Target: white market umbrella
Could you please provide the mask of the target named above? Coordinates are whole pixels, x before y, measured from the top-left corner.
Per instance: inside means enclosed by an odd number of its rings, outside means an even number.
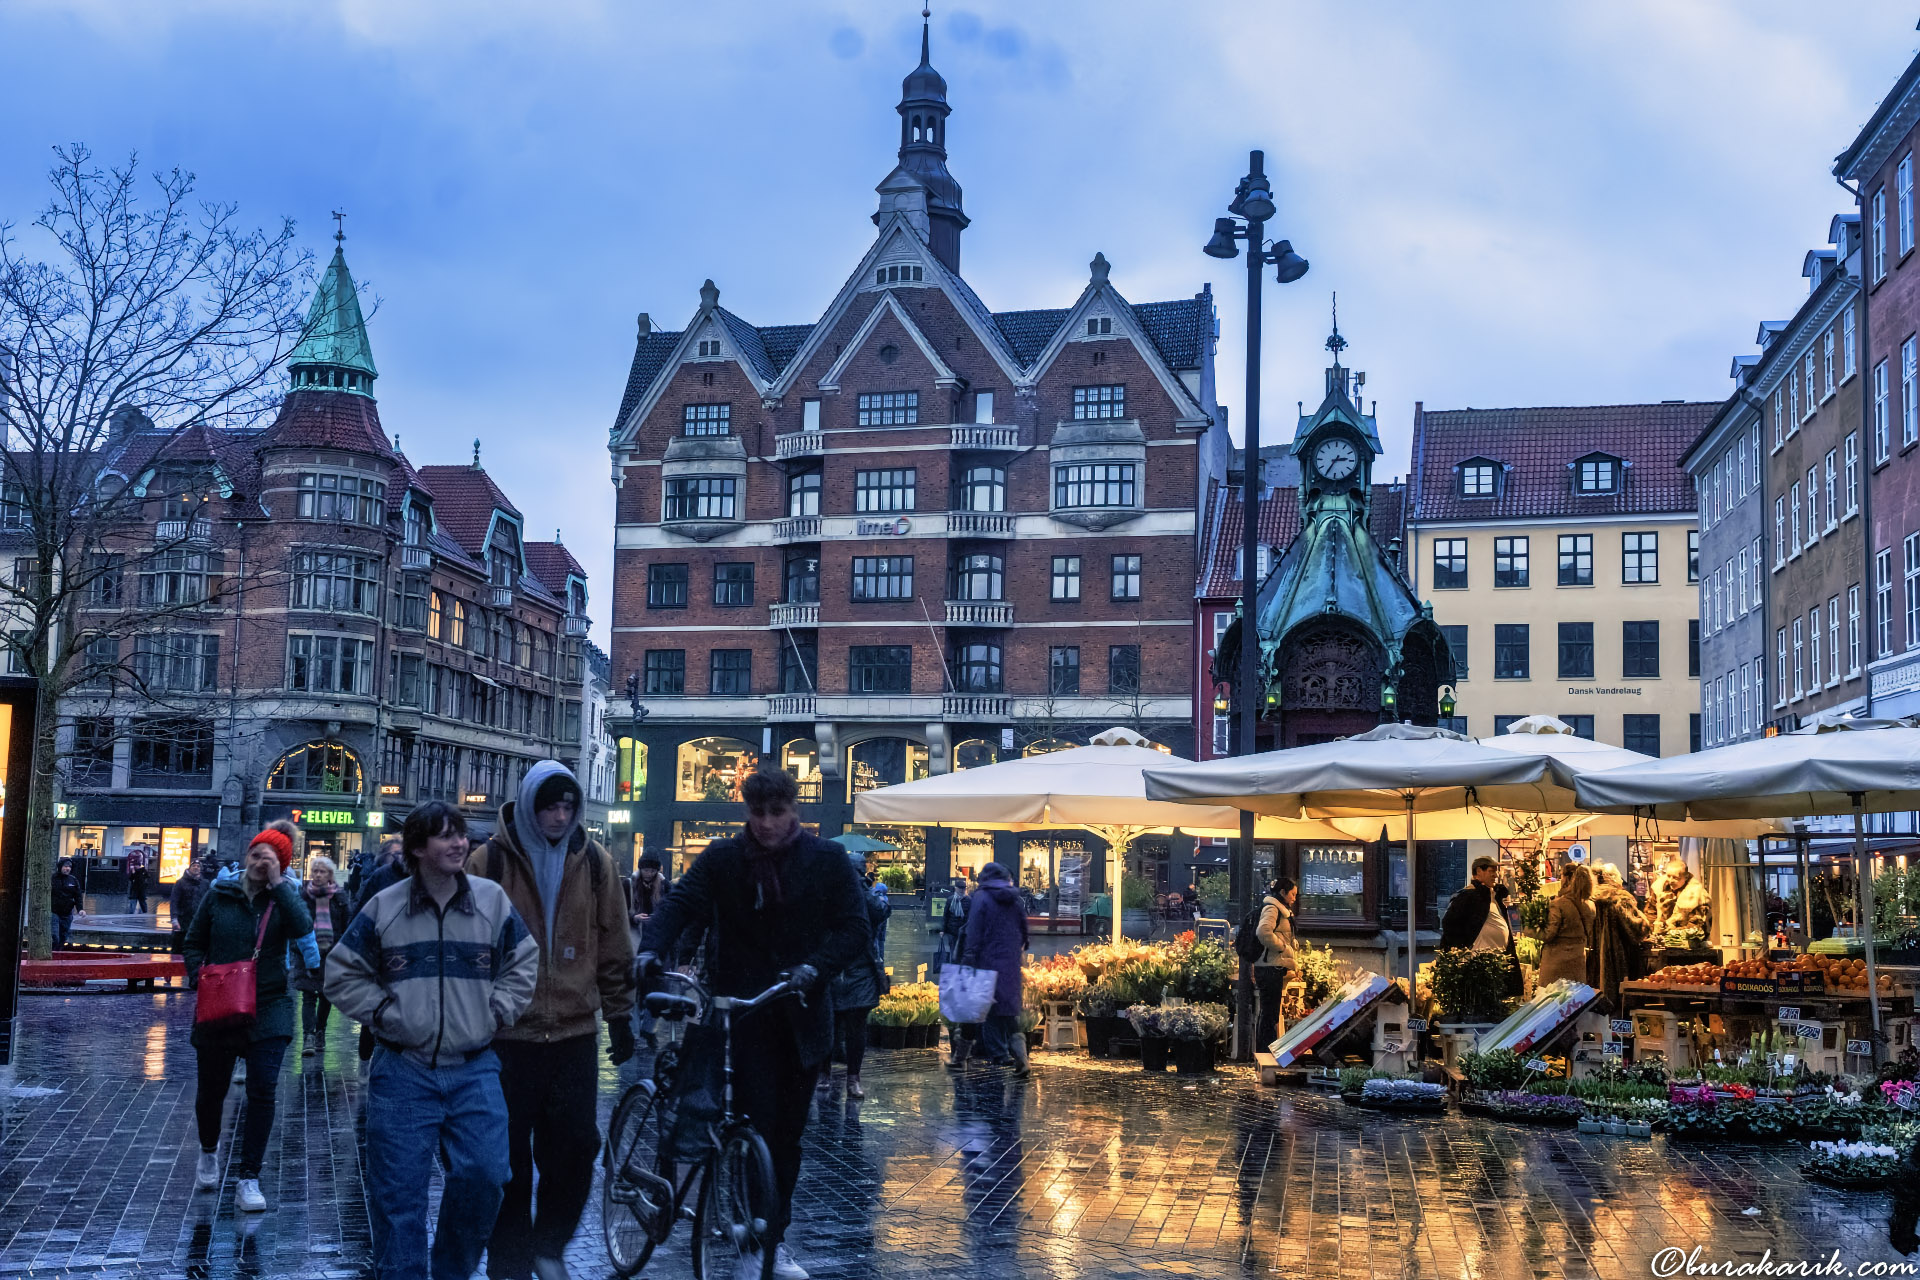
[[[1864,938],[1870,1009],[1876,1033],[1880,1027],[1871,884],[1866,859],[1864,813],[1920,809],[1920,730],[1897,720],[1840,721],[1815,724],[1806,731],[1745,742],[1641,765],[1580,776],[1575,788],[1586,806],[1616,813],[1661,817],[1714,819],[1846,814],[1853,815],[1857,896]]]
[[[1146,770],[1146,793],[1150,798],[1211,806],[1223,803],[1265,814],[1290,817],[1375,819],[1393,813],[1404,815],[1408,881],[1407,971],[1410,992],[1417,945],[1417,815],[1479,805],[1533,812],[1571,811],[1570,773],[1547,752],[1491,748],[1445,729],[1390,723],[1355,737],[1255,755]]]
[[[855,822],[1013,830],[1062,829],[1090,831],[1108,844],[1113,864],[1114,938],[1123,936],[1119,870],[1126,848],[1143,835],[1181,830],[1205,834],[1239,834],[1240,812],[1232,806],[1178,803],[1148,799],[1143,778],[1148,769],[1184,763],[1148,745],[1148,739],[1127,728],[1112,728],[1092,738],[1092,745],[1019,758],[863,792],[855,797]],[[1343,832],[1318,822],[1301,820],[1263,822],[1259,828],[1271,838],[1343,840]]]

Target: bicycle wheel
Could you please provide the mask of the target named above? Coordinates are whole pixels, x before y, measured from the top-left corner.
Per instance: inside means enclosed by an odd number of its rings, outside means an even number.
[[[616,1108],[603,1151],[601,1227],[611,1265],[619,1277],[631,1276],[644,1267],[655,1247],[669,1235],[674,1221],[673,1189],[666,1163],[665,1131],[655,1086],[647,1080],[630,1087]]]
[[[738,1274],[742,1256],[759,1254],[761,1280],[772,1280],[775,1250],[765,1241],[777,1194],[770,1154],[762,1137],[748,1125],[730,1132],[708,1161],[695,1218],[692,1255],[696,1280],[729,1280]]]

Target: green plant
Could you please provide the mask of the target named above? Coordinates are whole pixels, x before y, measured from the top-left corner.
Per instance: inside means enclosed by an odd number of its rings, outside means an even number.
[[[1522,899],[1521,912],[1521,922],[1523,929],[1538,931],[1544,930],[1548,922],[1550,907],[1550,898],[1540,894],[1530,894]]]
[[[1433,994],[1445,1020],[1463,1022],[1493,1022],[1503,1016],[1507,1001],[1506,991],[1512,964],[1505,952],[1464,948],[1449,948],[1438,951],[1433,966]]]
[[[1108,976],[1123,1005],[1137,1003],[1160,1004],[1165,988],[1174,981],[1177,971],[1174,960],[1165,950],[1151,949],[1115,966]]]
[[[1471,1087],[1483,1091],[1519,1089],[1531,1073],[1526,1070],[1523,1058],[1509,1050],[1493,1050],[1485,1053],[1469,1052],[1461,1056],[1460,1067]]]
[[[1195,939],[1185,943],[1176,943],[1172,953],[1175,966],[1175,974],[1171,984],[1174,995],[1192,1002],[1223,1002],[1228,999],[1235,973],[1233,958],[1222,943],[1209,939]]]
[[[1544,945],[1540,939],[1527,936],[1523,936],[1515,940],[1516,956],[1520,963],[1535,966],[1539,964]]]
[[[1146,879],[1128,874],[1124,874],[1122,880],[1121,901],[1124,910],[1148,910],[1153,906],[1154,892],[1153,886]]]
[[[903,865],[888,864],[880,867],[877,873],[878,880],[891,892],[911,892],[913,887],[913,878],[911,870]]]
[[[1360,1095],[1368,1079],[1391,1079],[1391,1074],[1385,1071],[1363,1067],[1346,1067],[1339,1072],[1340,1090],[1342,1094]]]
[[[1309,1010],[1317,1008],[1329,998],[1339,986],[1338,966],[1329,945],[1316,946],[1308,940],[1298,939],[1295,944],[1299,970],[1304,986],[1304,1007]]]
[[[1124,997],[1113,979],[1109,977],[1091,984],[1078,1001],[1078,1009],[1085,1017],[1116,1017],[1133,1001]]]

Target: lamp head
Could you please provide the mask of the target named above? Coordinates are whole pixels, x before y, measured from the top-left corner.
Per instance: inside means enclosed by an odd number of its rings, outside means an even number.
[[[1295,282],[1304,276],[1309,268],[1309,262],[1294,251],[1289,241],[1283,240],[1277,243],[1272,253],[1273,258],[1276,263],[1276,277],[1279,283],[1285,284]]]
[[[1441,717],[1451,719],[1456,708],[1456,701],[1450,688],[1443,690],[1439,698],[1438,709]]]
[[[1250,174],[1242,183],[1229,211],[1256,222],[1263,222],[1272,218],[1277,211],[1265,174]]]
[[[1207,255],[1222,259],[1231,259],[1237,257],[1239,251],[1236,241],[1236,226],[1232,218],[1222,217],[1216,219],[1213,234],[1203,250]]]
[[[1392,712],[1397,706],[1397,693],[1395,687],[1390,684],[1384,684],[1382,690],[1381,700],[1382,710]]]
[[[1216,716],[1225,715],[1229,709],[1229,701],[1223,692],[1217,692],[1212,703],[1212,709]]]

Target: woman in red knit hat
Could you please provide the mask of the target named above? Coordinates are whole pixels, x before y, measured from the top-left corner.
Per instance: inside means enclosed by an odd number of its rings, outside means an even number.
[[[239,1151],[233,1160],[237,1208],[252,1213],[268,1207],[258,1181],[272,1124],[278,1073],[294,1029],[294,1005],[289,988],[286,958],[289,943],[310,938],[314,926],[295,882],[285,875],[292,858],[293,842],[283,830],[267,829],[255,837],[247,849],[239,878],[216,881],[188,928],[182,949],[189,972],[197,976],[202,965],[233,963],[255,957],[256,1014],[251,1022],[234,1028],[196,1025],[192,1034],[197,1060],[196,1114],[200,1147],[195,1189],[216,1190],[221,1180],[217,1153],[223,1106],[236,1061],[246,1061],[246,1103]]]

